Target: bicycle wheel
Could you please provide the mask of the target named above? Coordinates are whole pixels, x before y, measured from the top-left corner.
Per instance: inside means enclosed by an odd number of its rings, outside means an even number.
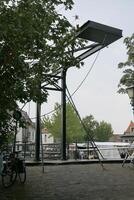
[[[26,167],[24,165],[21,170],[18,171],[18,174],[20,182],[24,184],[26,180]]]
[[[2,173],[2,185],[6,188],[7,188],[13,185],[16,180],[17,176],[17,174],[16,170],[14,170],[9,167],[7,167]]]

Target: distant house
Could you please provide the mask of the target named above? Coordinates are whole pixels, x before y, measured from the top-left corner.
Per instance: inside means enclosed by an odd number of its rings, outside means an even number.
[[[121,138],[122,134],[114,134],[109,138],[109,142],[121,142]]]
[[[128,126],[128,127],[124,133],[121,137],[122,142],[127,142],[132,143],[134,140],[134,122],[132,121],[131,121]]]
[[[32,122],[27,113],[28,112],[22,111],[21,110],[22,116],[22,121],[25,121],[25,127],[19,127],[19,125],[17,129],[16,142],[18,150],[21,150],[22,149],[22,145],[27,144],[35,145],[36,135],[36,124],[33,122]],[[43,129],[41,133],[42,139],[42,144],[47,144],[54,143],[54,139],[52,135],[50,133],[49,134],[47,129]]]
[[[54,137],[50,134],[46,128],[45,127],[42,131],[42,144],[47,144],[54,143]]]
[[[18,125],[16,139],[17,150],[22,150],[22,145],[25,144],[30,144],[35,143],[35,123],[32,122],[28,115],[25,111],[21,111],[22,115],[22,121],[26,122],[25,123],[25,127],[19,127]]]

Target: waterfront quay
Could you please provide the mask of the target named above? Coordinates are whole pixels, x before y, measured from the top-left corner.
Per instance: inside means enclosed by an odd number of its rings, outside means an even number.
[[[134,200],[134,166],[127,163],[122,168],[121,163],[110,163],[104,164],[104,170],[99,163],[91,163],[89,164],[75,164],[63,165],[65,164],[59,165],[44,165],[44,174],[42,171],[42,166],[27,166],[27,180],[25,184],[21,185],[18,180],[13,186],[7,189],[3,188],[0,182],[0,199],[3,200]]]

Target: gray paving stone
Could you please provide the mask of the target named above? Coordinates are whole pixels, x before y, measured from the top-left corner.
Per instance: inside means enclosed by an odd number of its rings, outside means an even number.
[[[40,166],[27,167],[27,180],[25,184],[21,185],[18,180],[11,188],[5,189],[3,188],[0,182],[0,200],[134,200],[134,167],[127,164],[122,168],[121,164],[105,164],[105,170],[103,170],[99,164],[83,164],[85,165],[80,164],[74,165],[55,165],[45,166],[45,171],[46,172],[42,173],[42,167]]]

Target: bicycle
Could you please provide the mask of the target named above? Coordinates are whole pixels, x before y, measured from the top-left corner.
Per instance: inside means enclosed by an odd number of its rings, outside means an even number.
[[[24,184],[26,180],[26,168],[24,159],[19,158],[18,154],[21,152],[19,151],[20,152],[16,152],[4,155],[3,158],[3,168],[1,173],[2,179],[2,185],[6,188],[7,188],[13,185],[15,182],[17,178],[18,175],[20,182],[20,183]]]

